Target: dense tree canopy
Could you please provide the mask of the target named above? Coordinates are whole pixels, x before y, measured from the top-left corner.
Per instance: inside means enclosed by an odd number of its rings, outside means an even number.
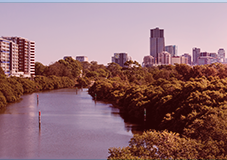
[[[155,129],[155,132],[147,132],[140,136],[137,141],[133,143],[136,147],[130,143],[128,147],[120,149],[111,149],[109,158],[119,159],[126,158],[205,158],[226,158],[227,152],[227,130],[225,122],[227,121],[227,93],[227,66],[219,63],[208,65],[195,66],[191,67],[187,65],[183,64],[170,65],[147,68],[143,68],[138,65],[133,66],[134,62],[130,61],[125,64],[129,67],[121,68],[112,62],[107,68],[110,72],[109,79],[100,79],[88,90],[92,96],[97,95],[97,99],[101,100],[105,99],[117,104],[125,120],[137,123],[144,123],[144,108],[146,108],[146,128]],[[163,142],[159,147],[157,143],[147,150],[146,148],[151,141],[161,141],[161,139],[157,140],[155,136],[161,137],[164,129],[166,134],[170,136],[175,136],[172,147],[168,148]],[[182,147],[176,148],[175,145],[178,146],[184,145],[189,146],[188,151]],[[144,136],[152,134],[148,140],[144,140]],[[176,149],[180,149],[181,154],[175,154],[180,151]],[[187,139],[188,143],[186,145],[185,139]],[[176,137],[175,133],[180,135]],[[165,149],[161,150],[162,146]]]

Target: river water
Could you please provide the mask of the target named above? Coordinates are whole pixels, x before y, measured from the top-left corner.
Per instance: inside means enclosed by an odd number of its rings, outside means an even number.
[[[108,148],[113,147],[122,147],[127,146],[133,135],[130,129],[131,124],[126,124],[123,119],[118,115],[118,109],[114,108],[109,104],[94,101],[91,96],[87,93],[87,89],[77,91],[76,89],[58,89],[60,90],[55,90],[30,94],[22,96],[22,100],[20,102],[9,104],[4,112],[0,114],[0,158],[31,159],[39,159],[43,158],[48,159],[104,159],[108,158]],[[41,126],[39,127],[38,117],[39,109],[41,112]],[[37,93],[39,96],[39,103],[37,103]]]

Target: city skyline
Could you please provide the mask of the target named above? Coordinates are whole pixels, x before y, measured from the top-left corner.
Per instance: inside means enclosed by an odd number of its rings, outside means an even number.
[[[105,65],[111,62],[111,58],[113,54],[123,52],[127,53],[135,60],[141,64],[144,56],[150,55],[150,29],[159,28],[164,29],[165,35],[165,46],[174,45],[178,46],[178,56],[188,52],[192,57],[192,48],[199,48],[204,52],[213,52],[217,53],[220,48],[226,49],[227,36],[227,23],[224,21],[227,10],[227,3],[0,3],[0,12],[2,16],[2,22],[6,22],[1,28],[0,36],[13,36],[24,37],[36,41],[35,61],[48,65],[57,61],[65,56],[87,56],[89,61],[93,60]]]

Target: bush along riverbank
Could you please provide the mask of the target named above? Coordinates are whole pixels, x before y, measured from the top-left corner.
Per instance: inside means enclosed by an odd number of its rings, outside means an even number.
[[[164,67],[165,70],[160,69],[155,71],[154,68],[150,73],[150,82],[143,83],[132,81],[124,80],[120,78],[115,79],[103,79],[97,80],[89,90],[89,94],[98,100],[108,100],[118,105],[121,112],[127,115],[124,117],[128,121],[139,123],[144,122],[144,108],[146,108],[146,127],[154,131],[148,131],[141,136],[135,135],[131,140],[128,147],[122,148],[111,148],[109,151],[110,154],[109,159],[136,158],[177,158],[198,159],[202,158],[210,159],[214,158],[219,159],[227,158],[227,82],[226,73],[227,67],[219,64],[214,65],[196,66],[193,68],[182,65],[178,65],[170,70],[167,76],[163,76],[169,67],[169,66]],[[159,146],[158,150],[153,146]],[[162,76],[157,76],[158,72]],[[130,76],[136,76],[135,74]]]
[[[72,87],[75,85],[75,82],[71,79],[67,77],[61,77],[53,76],[46,77],[42,76],[38,76],[34,77],[34,81],[27,78],[11,77],[7,78],[3,75],[0,75],[0,109],[4,107],[9,103],[15,102],[18,101],[23,94],[36,92],[39,91],[56,89]]]

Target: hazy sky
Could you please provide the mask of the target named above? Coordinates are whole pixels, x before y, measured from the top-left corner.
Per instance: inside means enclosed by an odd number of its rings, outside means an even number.
[[[135,60],[142,64],[143,57],[149,54],[149,44],[150,30],[157,27],[164,29],[165,45],[178,45],[178,55],[185,53],[192,54],[192,47],[200,47],[202,51],[213,52],[217,52],[219,48],[223,48],[227,51],[227,23],[226,19],[227,13],[227,3],[0,3],[1,27],[0,36],[20,36],[36,42],[36,61],[43,63],[44,65],[48,65],[53,62],[57,61],[65,56],[87,56],[89,61],[96,61],[100,64],[106,64],[111,62],[111,58],[114,53],[122,52],[126,52]]]

